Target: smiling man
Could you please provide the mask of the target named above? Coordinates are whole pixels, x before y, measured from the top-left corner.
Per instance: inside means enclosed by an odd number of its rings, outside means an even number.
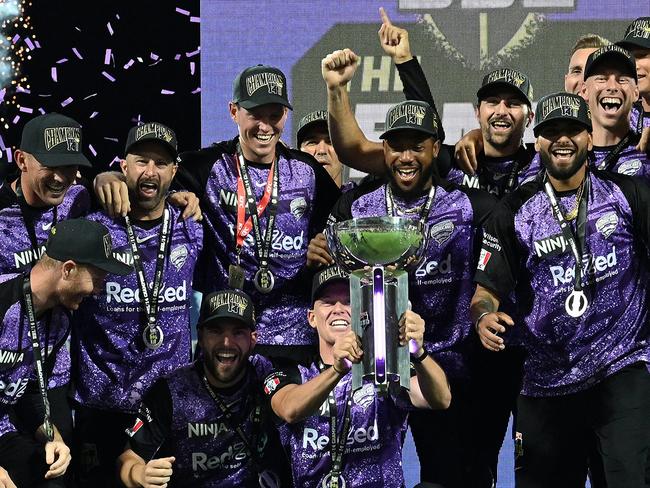
[[[79,462],[78,477],[80,486],[99,486],[112,485],[115,461],[122,452],[126,438],[124,431],[130,424],[143,395],[157,379],[190,362],[191,357],[190,306],[194,268],[202,245],[202,226],[191,219],[183,220],[180,216],[182,211],[166,202],[168,190],[176,173],[177,140],[174,132],[163,124],[152,122],[133,127],[129,132],[121,168],[128,188],[131,209],[126,217],[111,217],[101,211],[86,217],[100,222],[111,230],[117,258],[134,266],[134,272],[124,276],[109,275],[102,293],[85,302],[73,319],[74,398],[77,402],[75,428]]]
[[[159,380],[144,398],[135,423],[129,432],[130,438],[128,447],[119,460],[121,481],[129,488],[165,485],[180,487],[249,488],[290,486],[286,460],[276,432],[270,410],[263,398],[262,380],[271,370],[271,362],[260,356],[251,356],[257,337],[254,307],[249,297],[241,291],[225,290],[204,296],[198,327],[198,342],[203,353],[201,359],[175,371],[165,379]]]
[[[428,226],[429,238],[423,261],[409,273],[409,295],[414,311],[426,319],[424,347],[444,369],[454,392],[450,408],[444,411],[418,411],[410,415],[409,419],[420,460],[422,481],[438,483],[450,488],[471,486],[476,480],[490,478],[488,467],[478,463],[478,443],[474,421],[473,398],[476,393],[473,383],[473,373],[469,359],[472,346],[472,328],[469,314],[462,308],[469,304],[473,290],[470,264],[477,261],[477,234],[483,221],[493,206],[494,198],[482,189],[460,188],[439,178],[435,161],[440,145],[438,128],[440,121],[429,105],[418,101],[406,101],[392,107],[386,114],[386,130],[382,135],[385,170],[390,180],[369,182],[343,195],[332,210],[329,221],[333,223],[359,217],[392,216],[415,219]]]
[[[637,68],[633,57],[628,51],[616,45],[609,45],[594,52],[588,57],[585,68],[585,80],[580,94],[587,100],[591,113],[593,129],[593,153],[590,158],[590,163],[599,169],[643,178],[646,182],[650,183],[650,162],[648,155],[637,150],[636,146],[640,136],[630,128],[630,115],[632,107],[639,97],[639,90],[637,84]]]
[[[485,226],[481,256],[475,278],[478,285],[470,310],[484,347],[499,353],[506,347],[500,335],[514,323],[511,316],[500,309],[500,302],[514,292],[519,307],[527,350],[523,387],[518,403],[515,473],[518,488],[563,487],[572,488],[585,487],[588,456],[597,455],[602,463],[591,463],[591,469],[602,469],[608,487],[644,487],[644,468],[650,441],[650,375],[646,366],[650,358],[648,319],[648,245],[650,241],[650,190],[640,179],[598,170],[587,165],[587,155],[592,146],[591,122],[587,105],[581,97],[567,93],[557,93],[539,99],[534,133],[545,171],[544,177],[526,184],[499,202]]]
[[[0,289],[0,348],[1,353],[0,376],[0,466],[6,469],[16,486],[66,486],[63,477],[70,462],[70,450],[60,435],[46,396],[50,371],[48,366],[65,345],[70,329],[70,310],[77,310],[85,296],[99,292],[107,273],[123,274],[131,272],[130,267],[118,261],[111,255],[112,249],[111,237],[107,229],[99,223],[78,219],[70,219],[56,224],[50,229],[45,252],[30,271],[4,276]],[[37,376],[37,394],[25,396],[30,376]],[[12,405],[16,406],[15,413],[23,418],[21,428],[16,427]],[[25,406],[24,401],[35,404]]]
[[[287,147],[280,140],[290,108],[286,78],[280,70],[270,66],[258,65],[245,68],[234,81],[229,113],[238,130],[237,137],[200,150],[181,154],[178,179],[181,185],[201,197],[206,233],[205,251],[199,268],[200,290],[205,293],[229,287],[246,291],[258,305],[258,353],[270,356],[287,356],[306,361],[314,354],[316,340],[315,334],[303,321],[309,305],[309,277],[305,270],[307,247],[311,238],[324,227],[328,213],[341,192],[324,168],[311,155]]]

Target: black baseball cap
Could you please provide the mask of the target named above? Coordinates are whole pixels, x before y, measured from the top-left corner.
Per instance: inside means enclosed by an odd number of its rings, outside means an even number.
[[[255,330],[256,324],[254,306],[250,297],[245,293],[239,290],[221,290],[204,296],[202,303],[198,327],[206,326],[220,319],[228,318],[237,320],[248,326],[251,330]]]
[[[430,135],[437,139],[439,136],[439,130],[440,124],[439,117],[427,103],[422,101],[406,100],[390,108],[386,115],[385,126],[385,130],[379,138],[384,139],[394,132],[407,129],[422,132]]]
[[[590,132],[592,131],[591,117],[587,103],[581,96],[565,92],[559,92],[542,97],[538,102],[535,113],[535,124],[533,130],[535,137],[539,136],[540,129],[544,126],[554,121],[565,120],[570,120],[582,125]]]
[[[641,17],[636,19],[627,27],[624,38],[623,40],[616,43],[619,46],[629,50],[636,48],[650,49],[650,17]]]
[[[49,257],[61,261],[73,260],[77,263],[94,266],[111,274],[126,275],[132,272],[132,267],[117,260],[112,253],[113,249],[111,237],[107,228],[101,223],[84,219],[71,219],[61,221],[51,227],[46,245],[46,253]]]
[[[584,75],[584,80],[594,75],[597,67],[606,61],[613,62],[620,68],[622,72],[629,75],[638,81],[637,76],[635,59],[631,53],[625,49],[615,44],[610,44],[595,51],[588,56],[585,66]]]
[[[523,100],[531,107],[533,95],[533,88],[528,77],[520,71],[509,68],[501,68],[491,72],[484,76],[481,86],[477,92],[477,99],[481,101],[496,90],[503,89],[514,91],[523,97]]]
[[[177,139],[174,131],[168,127],[158,122],[151,122],[141,124],[130,129],[127,138],[125,149],[125,154],[129,154],[135,145],[145,142],[155,142],[160,144],[168,150],[172,156],[172,159],[176,159],[178,154],[177,147]]]
[[[318,110],[309,113],[300,119],[296,136],[297,144],[299,148],[304,138],[305,134],[309,128],[317,124],[324,125],[326,130],[328,129],[328,114],[327,110]]]
[[[349,274],[337,265],[333,265],[322,270],[315,274],[312,283],[312,289],[311,300],[313,304],[319,296],[320,292],[327,286],[335,282],[342,282],[349,283]]]
[[[270,66],[260,64],[245,69],[236,77],[233,83],[233,97],[232,102],[246,109],[251,109],[262,105],[274,103],[280,104],[292,110],[292,107],[288,100],[287,81],[284,73],[277,68]]]
[[[35,117],[25,124],[22,134],[20,150],[32,154],[44,167],[80,166],[91,167],[92,165],[82,152],[82,132],[81,125],[73,119],[57,113],[50,113]]]

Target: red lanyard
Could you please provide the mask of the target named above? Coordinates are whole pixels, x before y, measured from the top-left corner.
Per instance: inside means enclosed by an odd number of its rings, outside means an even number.
[[[247,204],[247,197],[239,165],[237,165],[238,178],[237,185],[237,216],[236,239],[236,244],[238,248],[242,247],[245,239],[252,229],[252,215],[245,221],[245,216]],[[271,166],[263,195],[256,207],[258,217],[261,217],[269,203],[273,187],[274,165],[276,164],[275,159]],[[249,195],[248,198],[253,199],[255,195]]]

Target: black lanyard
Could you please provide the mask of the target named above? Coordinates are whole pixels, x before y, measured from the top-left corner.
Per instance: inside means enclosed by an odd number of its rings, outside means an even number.
[[[627,146],[631,143],[632,139],[636,135],[630,131],[626,135],[605,157],[597,166],[599,170],[611,171],[613,169],[611,167],[619,160],[620,155]],[[592,152],[592,161],[596,162]]]
[[[143,337],[146,346],[151,349],[157,349],[162,343],[163,338],[160,326],[156,323],[158,310],[158,299],[162,282],[165,260],[171,233],[171,221],[169,208],[165,208],[163,214],[163,219],[159,235],[159,242],[154,277],[153,286],[150,295],[140,253],[138,249],[136,237],[128,216],[125,216],[126,232],[133,259],[133,263],[136,273],[141,300],[144,306],[147,320]]]
[[[30,337],[32,341],[32,346],[38,382],[44,409],[44,415],[43,428],[46,439],[51,443],[54,439],[54,428],[51,419],[50,407],[46,387],[46,380],[40,343],[37,330],[35,314],[29,276],[24,277],[23,288],[23,292],[24,302],[30,329]]]
[[[341,476],[343,465],[343,457],[351,422],[352,391],[349,392],[345,406],[343,423],[340,433],[337,427],[338,422],[337,415],[337,405],[334,388],[328,394],[329,423],[330,437],[330,454],[332,462],[332,467],[330,471],[330,481],[329,488],[339,488],[339,480]],[[320,360],[319,367],[321,373],[326,368]]]
[[[642,101],[638,99],[633,105],[633,109],[636,109],[639,115],[637,120],[635,132],[639,135],[641,134],[644,128],[644,122],[645,112]]]
[[[422,206],[418,220],[420,227],[423,227],[429,215],[431,207],[435,198],[436,190],[435,182],[432,182],[425,204]],[[397,216],[396,213],[397,207],[394,200],[390,183],[387,183],[385,187],[385,194],[387,213],[390,216]]]
[[[278,205],[279,183],[279,157],[273,165],[273,180],[270,205],[267,207],[268,213],[267,223],[263,237],[258,214],[256,201],[247,167],[242,154],[239,144],[237,148],[239,171],[244,187],[248,210],[252,221],[255,243],[255,250],[260,269],[265,273],[269,268],[269,258],[272,241],[272,236]]]
[[[585,172],[584,190],[580,202],[578,202],[578,210],[576,227],[577,235],[574,232],[570,224],[564,217],[561,210],[554,190],[548,178],[545,178],[544,184],[544,188],[551,205],[552,211],[561,229],[564,238],[570,248],[576,262],[575,268],[574,291],[578,292],[582,291],[583,262],[582,264],[583,247],[585,240],[588,195],[590,190],[590,182],[589,171]]]
[[[32,266],[40,257],[41,253],[39,244],[36,236],[35,225],[35,220],[33,217],[34,209],[28,205],[24,197],[20,183],[20,177],[16,182],[16,192],[17,200],[28,237],[29,238],[33,253],[33,259],[31,262]],[[58,207],[54,205],[52,209],[53,215],[53,219],[50,227],[55,226],[58,221]]]
[[[257,399],[257,395],[251,394],[255,401],[255,407],[253,413],[251,434],[250,438],[246,436],[241,427],[243,418],[239,422],[235,417],[232,412],[225,403],[213,390],[204,374],[202,379],[205,387],[213,400],[225,418],[225,422],[231,430],[235,432],[240,438],[244,445],[246,452],[254,467],[255,471],[259,474],[261,465],[258,453],[256,448],[259,438],[261,422],[261,402]],[[244,415],[247,415],[247,409],[243,408]]]

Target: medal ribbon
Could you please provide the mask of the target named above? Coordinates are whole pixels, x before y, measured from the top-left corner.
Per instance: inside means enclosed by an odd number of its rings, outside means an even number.
[[[598,165],[598,170],[611,170],[611,166],[613,166],[618,160],[622,152],[631,142],[633,137],[637,137],[634,133],[630,131],[605,157]],[[593,161],[593,156],[591,156],[591,157]]]
[[[154,327],[156,326],[158,307],[158,299],[162,283],[164,268],[165,257],[167,253],[171,232],[171,221],[169,208],[165,208],[163,214],[163,221],[160,229],[158,250],[157,254],[153,285],[150,296],[140,253],[138,249],[136,237],[129,216],[125,216],[126,231],[129,244],[133,259],[133,264],[137,277],[141,300],[143,304],[147,318],[147,326]]]
[[[236,246],[238,254],[243,246],[246,237],[253,229],[255,241],[255,252],[261,269],[268,269],[269,265],[268,260],[271,248],[272,234],[275,221],[278,203],[279,183],[279,164],[277,158],[272,163],[264,193],[258,204],[255,204],[255,197],[247,167],[240,149],[238,145],[238,159],[237,207]],[[269,212],[267,223],[263,238],[259,219],[268,207]],[[245,221],[246,206],[250,217]]]

